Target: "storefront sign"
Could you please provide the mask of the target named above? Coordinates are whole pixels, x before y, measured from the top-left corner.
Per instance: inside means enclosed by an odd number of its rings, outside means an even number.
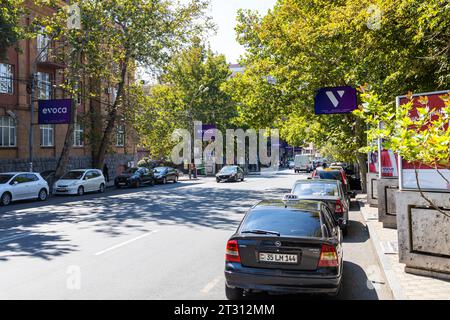
[[[57,100],[38,100],[38,107],[39,110],[38,115],[38,124],[66,124],[70,123],[71,117],[71,111],[72,99],[59,99]]]

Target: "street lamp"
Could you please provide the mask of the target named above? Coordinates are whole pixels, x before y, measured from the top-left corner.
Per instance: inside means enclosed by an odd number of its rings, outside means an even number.
[[[198,96],[209,91],[209,87],[205,87],[202,83],[194,94],[188,106],[187,112],[188,112],[189,121],[189,125],[194,138],[194,139],[190,141],[194,141],[195,139],[194,125],[193,112],[192,107],[195,100]],[[189,178],[191,181],[192,177],[192,170],[195,164],[194,161],[194,153],[192,149],[192,143],[191,145],[191,162],[189,165]],[[198,178],[197,177],[197,173],[195,169],[194,171],[194,179]]]

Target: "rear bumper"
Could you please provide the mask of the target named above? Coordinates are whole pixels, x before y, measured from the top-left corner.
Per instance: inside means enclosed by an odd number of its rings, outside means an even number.
[[[246,268],[234,263],[230,264],[228,263],[225,270],[225,274],[226,284],[228,287],[259,291],[283,293],[288,293],[329,294],[334,295],[338,293],[342,276],[323,276],[317,275],[311,276],[306,274],[290,275],[285,275],[281,276],[277,270],[269,270],[265,269],[263,273],[258,269],[250,268]]]

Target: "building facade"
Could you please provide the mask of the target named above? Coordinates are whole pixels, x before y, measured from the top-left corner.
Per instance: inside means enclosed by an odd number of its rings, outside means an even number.
[[[54,170],[64,144],[68,128],[68,124],[42,125],[38,124],[38,105],[37,100],[62,99],[71,98],[68,94],[58,87],[64,80],[64,65],[57,63],[52,54],[52,50],[57,50],[58,43],[52,43],[46,36],[39,35],[35,38],[24,40],[19,43],[20,51],[9,47],[6,60],[0,60],[0,172],[11,171],[28,171],[32,167],[33,171],[38,172],[46,170]],[[103,113],[105,105],[112,104],[115,98],[115,88],[103,88],[100,99],[86,99],[81,95],[77,97],[77,114],[76,119],[72,119],[75,125],[68,169],[92,166],[91,155],[92,149],[89,140],[89,130],[94,126],[85,118],[93,111]],[[138,151],[136,134],[131,127],[121,120],[116,126],[105,162],[111,179],[132,162],[136,160]],[[50,15],[53,9],[37,7],[29,3],[29,16],[23,17],[22,23],[29,25],[35,15]],[[32,94],[30,85],[34,76],[34,89]]]

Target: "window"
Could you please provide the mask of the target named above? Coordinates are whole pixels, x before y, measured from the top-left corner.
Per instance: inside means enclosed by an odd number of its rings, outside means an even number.
[[[82,147],[84,144],[84,129],[82,125],[77,123],[74,126],[74,139],[73,146]]]
[[[45,34],[38,34],[37,37],[37,60],[40,61],[46,61],[48,60],[50,40],[48,36]]]
[[[13,182],[16,182],[20,184],[22,183],[26,183],[33,182],[33,180],[30,176],[29,174],[19,174],[21,175],[16,176]]]
[[[11,117],[0,117],[0,147],[15,147],[16,145],[16,124],[15,120]]]
[[[13,66],[9,64],[0,63],[0,94],[13,94]]]
[[[46,125],[40,125],[40,136],[41,146],[44,147],[53,147],[54,145],[54,125],[48,124]]]
[[[123,147],[125,143],[125,126],[123,125],[119,125],[117,128],[117,137],[116,146],[121,147]]]
[[[37,73],[38,93],[38,99],[42,100],[46,100],[51,99],[52,95],[52,86],[50,76],[50,74],[41,72]]]

